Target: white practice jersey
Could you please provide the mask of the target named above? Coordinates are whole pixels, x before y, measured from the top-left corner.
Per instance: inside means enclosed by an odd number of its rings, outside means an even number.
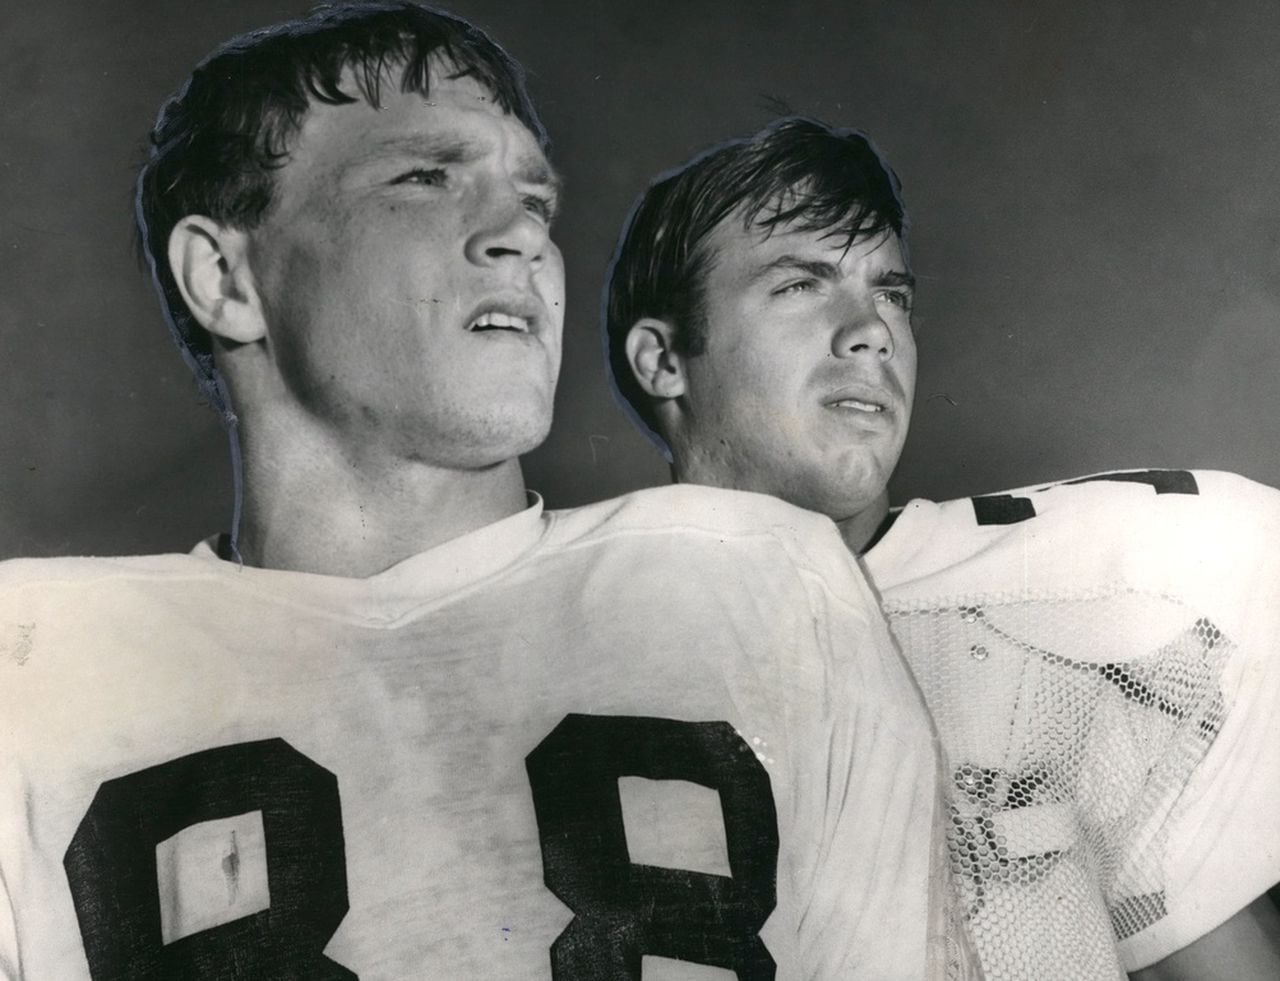
[[[592,507],[546,514],[537,506],[361,580],[238,567],[203,545],[187,556],[9,561],[0,575],[0,978],[52,981],[546,979],[904,979],[938,976],[939,878],[930,871],[942,849],[936,741],[918,692],[891,641],[872,594],[829,521],[757,495],[682,486],[649,491]]]
[[[937,724],[947,759],[950,861],[988,981],[1112,981],[1178,950],[1210,931],[1280,880],[1280,493],[1236,476],[1213,472],[1139,471],[1095,475],[1044,487],[947,502],[912,501],[866,558],[866,566]]]

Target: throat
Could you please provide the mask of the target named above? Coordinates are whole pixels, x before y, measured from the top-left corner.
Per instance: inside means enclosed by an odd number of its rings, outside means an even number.
[[[402,473],[373,477],[350,472],[341,479],[310,482],[304,487],[286,487],[273,483],[255,483],[251,473],[246,473],[246,496],[239,550],[245,564],[284,570],[356,578],[377,574],[409,557],[517,513],[526,506],[526,493],[518,461],[513,459],[480,471],[446,470],[407,463]]]
[[[846,518],[837,519],[836,523],[847,548],[855,555],[862,555],[882,539],[892,525],[896,517],[889,511],[887,490],[879,495],[871,505]]]

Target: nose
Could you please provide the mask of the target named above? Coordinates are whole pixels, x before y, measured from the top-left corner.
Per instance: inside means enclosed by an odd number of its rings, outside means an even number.
[[[867,357],[885,361],[891,359],[894,353],[894,344],[892,332],[876,308],[874,299],[853,305],[842,314],[842,319],[832,337],[832,355],[841,358],[856,358]]]
[[[475,223],[466,240],[465,251],[469,261],[478,265],[495,265],[503,263],[527,263],[535,269],[542,264],[549,240],[549,234],[545,222],[528,210],[514,187],[502,189],[491,186],[487,193],[488,201],[475,217]]]

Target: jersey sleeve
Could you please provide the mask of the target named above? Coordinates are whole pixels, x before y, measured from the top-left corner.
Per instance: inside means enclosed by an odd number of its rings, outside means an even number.
[[[812,899],[800,936],[804,977],[862,977],[882,979],[971,978],[974,973],[955,973],[969,947],[949,904],[936,741],[918,691],[892,641],[877,602],[855,562],[833,530],[823,568],[808,567],[804,575],[816,641],[829,667],[822,716],[825,732],[810,741],[816,752],[805,771],[822,775],[810,795],[809,804],[822,810],[821,852],[813,857],[808,888]],[[800,814],[799,821],[812,821],[812,815]]]
[[[1280,881],[1280,510],[1280,493],[1227,474],[1198,474],[1203,495],[1219,499],[1198,535],[1192,569],[1203,595],[1203,615],[1198,625],[1212,644],[1224,647],[1216,731],[1205,755],[1192,772],[1163,836],[1167,870],[1164,890],[1148,900],[1163,907],[1164,916],[1119,944],[1126,970],[1148,966],[1204,936]],[[1134,846],[1150,845],[1139,836]]]

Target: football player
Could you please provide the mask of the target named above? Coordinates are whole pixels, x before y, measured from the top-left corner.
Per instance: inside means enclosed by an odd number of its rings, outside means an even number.
[[[1266,893],[1280,873],[1280,493],[1228,474],[1151,470],[1101,474],[1039,487],[938,504],[922,500],[890,513],[886,487],[906,437],[917,369],[911,318],[913,286],[898,179],[862,134],[789,117],[750,138],[717,147],[651,185],[629,217],[610,271],[605,323],[613,381],[634,419],[668,454],[676,481],[769,493],[834,518],[850,551],[860,554],[935,718],[947,757],[950,861],[987,978],[1008,981],[1159,979],[1280,978],[1277,917]]]
[[[926,712],[868,588],[829,521],[766,497],[697,487],[662,489],[571,512],[549,513],[525,491],[517,457],[545,437],[560,357],[564,271],[550,232],[558,195],[545,135],[513,60],[469,23],[404,1],[337,6],[227,42],[201,63],[160,113],[137,187],[138,228],[172,329],[230,433],[242,489],[231,533],[183,555],[12,561],[0,569],[0,978],[13,979],[483,979],[943,977],[948,965],[936,742]]]

